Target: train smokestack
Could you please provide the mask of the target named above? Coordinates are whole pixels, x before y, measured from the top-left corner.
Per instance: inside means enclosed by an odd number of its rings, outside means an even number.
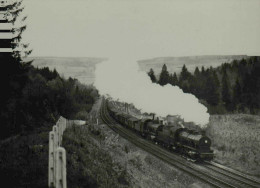
[[[128,103],[125,103],[125,111],[128,115],[129,114]]]
[[[155,120],[155,115],[156,114],[152,113],[152,120]]]

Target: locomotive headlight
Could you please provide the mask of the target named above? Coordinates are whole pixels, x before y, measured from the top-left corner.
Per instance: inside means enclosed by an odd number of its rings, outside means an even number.
[[[206,141],[205,139],[205,143],[208,143],[207,139]]]

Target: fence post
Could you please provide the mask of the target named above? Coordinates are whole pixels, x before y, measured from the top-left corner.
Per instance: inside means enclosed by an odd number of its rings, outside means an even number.
[[[56,150],[58,145],[59,146],[60,145],[58,137],[59,137],[59,133],[57,125],[53,126],[53,131],[55,135],[56,140],[55,138],[55,144],[56,148],[55,148]]]
[[[63,134],[66,128],[66,120],[67,119],[63,118],[62,127],[62,132]]]
[[[59,137],[58,135],[59,142],[59,146],[61,146],[62,142],[62,133],[63,135],[62,128],[62,120],[60,120],[58,124],[58,133]]]
[[[50,187],[54,187],[55,176],[54,165],[55,165],[54,162],[55,158],[54,157],[55,150],[54,149],[54,138],[55,140],[54,132],[52,131],[50,132],[49,133],[49,160],[48,177],[48,186]]]
[[[55,182],[56,188],[67,188],[66,173],[66,152],[64,148],[60,147],[59,147],[56,152],[56,173]]]

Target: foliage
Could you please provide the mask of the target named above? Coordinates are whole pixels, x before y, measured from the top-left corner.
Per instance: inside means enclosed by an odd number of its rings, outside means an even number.
[[[90,111],[98,94],[97,90],[92,86],[86,86],[81,84],[75,79],[70,78],[66,80],[66,79],[60,77],[56,70],[52,71],[47,68],[35,68],[31,66],[27,74],[28,78],[24,86],[19,93],[16,98],[9,97],[5,106],[7,110],[1,109],[5,112],[1,112],[1,137],[3,138],[13,134],[16,134],[22,131],[28,131],[41,126],[43,122],[55,122],[60,115],[70,119],[79,118],[79,113],[83,117]]]
[[[170,75],[165,64],[163,66],[158,83],[163,86],[169,83],[174,86],[178,86],[186,93],[192,93],[207,106],[211,114],[218,114],[234,112],[239,112],[256,114],[260,113],[260,57],[256,57],[252,56],[241,60],[234,60],[230,63],[224,63],[220,66],[213,69],[212,67],[205,69],[202,65],[201,70],[197,67],[192,75],[184,64],[178,78],[176,73]]]
[[[155,77],[153,69],[151,68],[149,72],[148,73],[149,77],[150,75],[151,81],[154,82],[152,83],[157,82],[156,77]]]
[[[47,184],[48,180],[48,147],[49,131],[51,130],[52,124],[45,124],[44,126],[31,133],[11,137],[3,141],[0,141],[0,170],[1,182],[5,187],[14,188],[31,188],[45,188]]]
[[[119,164],[114,161],[113,157],[100,146],[97,141],[104,141],[105,138],[100,135],[93,135],[89,129],[89,127],[85,127],[74,127],[70,128],[64,132],[63,141],[63,146],[65,147],[67,154],[67,181],[68,187],[125,187],[129,187],[129,180],[128,175],[125,168]]]
[[[6,16],[6,21],[13,24],[12,32],[14,36],[9,42],[13,50],[13,53],[0,53],[0,62],[2,66],[0,73],[0,85],[4,88],[1,92],[0,105],[0,125],[1,123],[0,132],[0,140],[2,137],[6,137],[12,134],[16,131],[18,132],[21,131],[23,125],[18,126],[18,122],[21,117],[23,112],[23,108],[21,103],[20,96],[22,95],[22,91],[29,79],[27,74],[30,66],[30,62],[26,62],[22,61],[22,53],[26,56],[30,54],[31,50],[27,51],[28,45],[21,43],[21,34],[26,30],[26,25],[19,26],[16,22],[19,16],[23,9],[22,5],[22,1],[16,1],[16,2],[9,4],[2,8],[2,9],[6,11],[5,18]],[[22,23],[26,20],[26,16],[21,19]]]
[[[169,72],[167,70],[167,66],[164,64],[162,68],[162,70],[159,78],[158,83],[163,86],[164,85],[168,84],[169,82]]]
[[[260,149],[259,143],[260,143],[259,133],[260,129],[260,120],[259,116],[242,114],[238,114],[234,115],[212,115],[210,118],[210,122],[206,130],[207,135],[211,138],[212,142],[212,146],[215,153],[215,160],[226,165],[239,170],[250,173],[259,175],[260,171],[259,167],[260,163],[260,159],[259,155]]]

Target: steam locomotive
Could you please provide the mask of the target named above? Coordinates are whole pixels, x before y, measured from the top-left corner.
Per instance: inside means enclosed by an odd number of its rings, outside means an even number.
[[[140,119],[133,116],[127,113],[122,112],[115,108],[110,102],[108,106],[108,111],[111,117],[120,124],[134,131],[147,139],[151,140],[158,144],[162,145],[170,150],[176,151],[187,158],[194,161],[201,161],[205,160],[209,161],[213,159],[213,150],[210,149],[211,144],[211,140],[203,133],[186,128],[185,128],[180,124],[176,123],[173,125],[164,125],[160,120],[156,120],[148,118],[144,118]]]

